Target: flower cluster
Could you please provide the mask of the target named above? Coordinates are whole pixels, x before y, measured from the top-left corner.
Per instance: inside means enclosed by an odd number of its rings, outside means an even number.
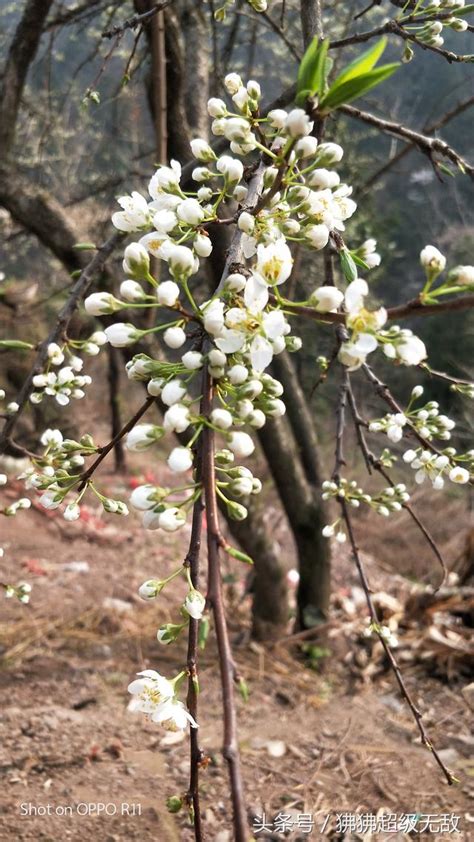
[[[371,495],[365,492],[354,480],[350,481],[342,477],[339,481],[325,481],[322,486],[323,492],[322,496],[324,500],[334,499],[343,500],[353,508],[359,508],[362,503],[366,504],[381,516],[387,517],[393,512],[400,511],[403,505],[409,501],[410,497],[405,484],[401,483],[384,488],[377,495]],[[345,543],[346,536],[341,525],[341,517],[332,523],[325,526],[322,531],[323,536],[329,538],[335,536],[339,543]]]
[[[40,404],[45,396],[52,396],[60,406],[65,406],[73,399],[81,399],[85,396],[84,387],[90,385],[92,381],[91,376],[80,374],[83,367],[83,360],[74,353],[75,348],[81,348],[86,354],[95,355],[99,353],[100,347],[107,341],[104,333],[96,330],[89,339],[84,341],[77,341],[71,340],[62,347],[55,343],[49,343],[47,350],[48,361],[44,371],[38,373],[33,376],[34,391],[30,394],[30,401],[35,404]],[[52,366],[61,366],[58,371],[52,370]],[[62,365],[66,361],[68,365]]]
[[[409,449],[403,455],[403,461],[416,471],[414,478],[417,483],[422,484],[427,478],[431,481],[434,489],[441,490],[444,486],[446,477],[455,484],[466,484],[470,481],[470,477],[474,470],[474,449],[459,456],[454,448],[447,448],[440,453],[421,448]]]
[[[455,16],[463,13],[465,4],[465,0],[427,0],[427,3],[418,3],[416,7],[416,13],[413,17],[413,24],[410,28],[416,36],[417,40],[426,45],[436,47],[441,47],[444,43],[444,39],[441,34],[444,27],[449,28],[456,32],[463,32],[467,30],[468,26],[468,22],[462,17]],[[445,17],[441,19],[437,19],[437,15],[444,12],[452,13],[449,17]],[[416,20],[417,15],[423,17],[424,22],[418,25]],[[429,20],[431,16],[434,20]]]
[[[423,394],[423,387],[417,385],[412,391],[412,396],[410,402],[405,411],[386,415],[382,418],[371,421],[369,425],[369,432],[385,432],[391,442],[396,443],[403,438],[405,426],[415,431],[424,439],[428,441],[436,438],[448,441],[451,437],[451,432],[455,427],[455,421],[439,412],[439,405],[437,401],[430,401],[421,407],[413,408],[414,401]]]

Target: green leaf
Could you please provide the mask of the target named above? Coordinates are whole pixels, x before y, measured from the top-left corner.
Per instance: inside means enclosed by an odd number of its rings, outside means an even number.
[[[253,559],[245,553],[229,545],[227,545],[225,549],[228,554],[232,557],[247,564],[253,565],[254,563]]]
[[[437,165],[438,169],[442,171],[445,174],[451,177],[455,177],[455,173],[452,171],[450,167],[442,162],[439,162]],[[463,171],[463,168],[460,166],[459,168]]]
[[[33,350],[35,346],[33,344],[18,340],[0,340],[0,348],[4,348],[14,350],[12,349],[29,350]]]
[[[340,261],[342,270],[347,281],[351,282],[357,278],[358,274],[356,264],[351,254],[348,249],[344,248],[339,253]]]
[[[328,92],[319,103],[321,111],[328,113],[330,111],[363,95],[392,75],[399,66],[399,63],[393,63],[370,71],[353,79],[349,79],[341,84],[331,86]]]
[[[248,685],[244,678],[240,677],[239,679],[238,688],[240,694],[244,702],[247,703],[250,695]]]
[[[207,640],[209,635],[210,627],[209,621],[207,617],[204,617],[199,624],[198,631],[198,643],[200,650],[204,650],[206,646]]]
[[[300,106],[304,105],[308,97],[323,92],[325,87],[326,75],[329,68],[327,61],[327,53],[329,44],[329,40],[325,39],[320,42],[316,36],[307,49],[301,61],[298,73],[296,103]]]
[[[73,249],[81,251],[96,250],[97,246],[93,243],[89,242],[81,242],[73,245]]]
[[[372,70],[383,53],[387,43],[387,38],[383,37],[369,49],[357,57],[349,64],[346,67],[334,82],[334,87],[348,80],[362,75]]]
[[[367,263],[354,252],[351,252],[351,255],[356,265],[366,270],[370,268]]]

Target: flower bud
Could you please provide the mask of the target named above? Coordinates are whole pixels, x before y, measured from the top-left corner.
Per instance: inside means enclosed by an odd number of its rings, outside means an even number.
[[[159,514],[158,521],[159,528],[163,529],[164,531],[171,532],[177,531],[180,528],[186,524],[186,516],[179,508],[174,507],[167,508]]]
[[[170,327],[164,332],[163,337],[164,342],[169,348],[176,349],[180,348],[184,344],[186,340],[186,333],[182,328],[178,326],[173,326],[175,327]]]
[[[245,477],[241,477],[232,481],[229,486],[229,490],[234,496],[239,497],[247,497],[252,493],[253,489],[253,478]]]
[[[210,237],[206,234],[199,232],[196,236],[193,242],[193,247],[197,255],[201,257],[207,257],[211,254],[213,246]]]
[[[230,381],[233,385],[240,385],[246,381],[248,377],[248,371],[246,367],[239,364],[237,364],[228,369],[227,375]]]
[[[171,273],[175,277],[187,277],[195,271],[195,258],[192,251],[185,246],[179,245],[173,245],[167,253],[167,257]]]
[[[166,281],[159,284],[156,290],[156,296],[159,304],[170,307],[173,307],[179,299],[180,290],[177,284],[170,280],[171,281]]]
[[[234,501],[227,501],[226,506],[229,517],[233,520],[240,521],[245,520],[248,514],[246,507]]]
[[[435,277],[444,270],[446,263],[446,259],[442,253],[435,247],[427,244],[422,250],[420,254],[420,262],[423,267],[431,277]]]
[[[344,294],[334,286],[322,286],[315,290],[311,295],[308,302],[320,312],[324,313],[337,311],[338,308],[342,303],[344,299]]]
[[[146,581],[139,587],[138,592],[139,596],[144,600],[148,600],[156,598],[161,591],[163,587],[163,583],[159,580],[151,579]]]
[[[203,595],[198,591],[193,589],[188,592],[183,606],[185,610],[193,619],[197,620],[201,619],[205,608],[206,601]]]
[[[245,288],[246,284],[246,277],[240,273],[232,273],[228,275],[225,281],[225,288],[233,292],[240,292]]]
[[[201,368],[203,364],[203,355],[199,352],[192,351],[188,351],[182,356],[181,360],[184,366],[189,370],[197,370]]]
[[[252,233],[255,227],[255,217],[251,214],[244,210],[240,215],[238,221],[238,228],[242,231],[248,234]]]
[[[224,84],[228,93],[232,95],[236,93],[242,86],[242,81],[240,76],[236,73],[227,74],[224,80]]]
[[[219,408],[215,408],[211,413],[210,418],[212,424],[220,429],[224,430],[228,429],[232,426],[233,420],[231,413],[227,410]]]
[[[125,445],[128,450],[135,451],[141,451],[147,448],[156,442],[163,436],[164,432],[163,428],[149,423],[144,423],[142,424],[138,424],[126,435]]]
[[[165,385],[162,391],[162,400],[167,406],[171,406],[172,404],[180,402],[184,397],[186,393],[186,388],[180,379],[173,379]]]
[[[123,303],[110,294],[105,292],[101,292],[97,293],[94,293],[87,297],[84,302],[85,309],[88,315],[98,316],[115,312],[123,308]]]
[[[313,123],[303,109],[297,108],[291,111],[287,116],[286,120],[285,127],[289,135],[294,138],[303,137],[310,134],[313,128]]]
[[[139,243],[133,243],[126,246],[124,253],[123,268],[125,273],[135,280],[146,279],[149,273],[150,263],[149,255],[144,246]]]
[[[123,299],[130,302],[138,301],[144,299],[146,294],[141,286],[138,282],[131,280],[127,280],[122,282],[120,286],[120,294]]]
[[[232,432],[228,438],[228,445],[231,451],[239,458],[246,457],[252,454],[255,448],[254,443],[249,435],[243,432]]]
[[[209,144],[206,140],[199,138],[191,140],[190,144],[192,152],[195,158],[202,161],[209,162],[216,159],[216,155]],[[214,116],[220,116],[218,115],[211,115]]]
[[[231,467],[235,460],[234,454],[228,449],[225,448],[215,452],[215,462],[218,467],[227,469],[227,468]]]
[[[218,118],[225,117],[227,113],[227,108],[225,103],[222,99],[216,98],[209,98],[207,105],[207,109],[210,116],[214,118]]]
[[[190,469],[193,463],[193,458],[189,449],[185,447],[176,447],[171,452],[168,458],[167,463],[169,467],[173,472],[178,473],[184,472]]]
[[[318,142],[316,138],[311,136],[306,136],[308,137],[301,138],[297,143],[294,150],[297,158],[305,158],[313,156],[316,152]]]
[[[344,153],[342,147],[335,143],[322,143],[318,148],[318,166],[330,165],[341,161]]]
[[[136,342],[139,337],[140,333],[135,327],[134,325],[127,323],[116,323],[106,328],[104,332],[110,345],[114,347],[126,347]]]

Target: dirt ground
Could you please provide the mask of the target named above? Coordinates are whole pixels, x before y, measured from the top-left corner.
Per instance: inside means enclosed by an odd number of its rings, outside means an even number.
[[[156,668],[168,675],[178,671],[185,659],[185,643],[167,649],[156,644],[156,626],[176,617],[180,582],[155,603],[145,605],[136,595],[137,586],[148,577],[165,572],[182,557],[187,537],[143,532],[133,516],[124,525],[87,511],[86,519],[67,526],[59,514],[35,510],[3,521],[1,543],[6,549],[1,575],[34,584],[29,606],[2,600],[0,620],[0,763],[2,786],[0,793],[0,839],[99,842],[138,840],[145,842],[191,842],[194,836],[185,812],[173,815],[166,810],[165,798],[186,791],[188,771],[187,740],[173,741],[141,716],[127,712],[127,684],[139,669]],[[434,676],[421,663],[408,662],[404,673],[431,737],[460,783],[447,786],[429,752],[422,748],[413,722],[382,662],[371,675],[361,667],[349,622],[346,634],[343,624],[318,643],[329,652],[315,671],[302,663],[300,651],[286,641],[274,646],[253,645],[241,631],[249,628],[249,601],[240,599],[246,567],[226,595],[233,602],[231,630],[237,665],[250,686],[250,701],[238,700],[243,771],[249,806],[254,816],[288,814],[293,822],[292,832],[257,833],[254,839],[413,839],[402,833],[369,833],[335,832],[336,813],[456,814],[460,833],[425,832],[415,838],[474,840],[474,775],[469,705],[461,691],[469,679],[455,673],[448,682]],[[216,653],[212,640],[200,657],[200,743],[211,761],[202,773],[202,801],[208,841],[231,842],[227,773],[221,755],[220,699]],[[335,562],[335,605],[349,597],[358,584],[345,548]],[[369,571],[374,589],[393,590],[394,579],[367,556]],[[314,830],[296,829],[300,814],[313,814]],[[106,476],[111,491],[124,492],[128,481]]]

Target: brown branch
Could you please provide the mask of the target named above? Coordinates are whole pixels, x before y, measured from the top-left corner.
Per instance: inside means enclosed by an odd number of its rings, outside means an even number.
[[[383,467],[380,461],[369,448],[364,433],[364,427],[367,426],[361,417],[359,413],[349,376],[348,393],[349,404],[355,427],[357,439],[369,474],[375,469],[393,488],[395,484],[388,473]],[[448,573],[447,566],[440,550],[436,542],[413,508],[408,502],[403,502],[402,506],[408,513],[421,532],[433,551],[442,569],[442,580],[434,592],[436,592],[445,584]]]
[[[190,728],[190,776],[186,799],[187,804],[193,807],[193,819],[195,838],[196,842],[200,842],[204,839],[200,804],[199,781],[200,765],[205,757],[199,745],[198,729]],[[188,684],[187,706],[190,713],[197,721],[198,706],[197,665],[199,620],[189,617],[189,624],[187,658]],[[200,560],[200,554],[202,534],[203,512],[204,506],[200,496],[194,505],[189,549],[184,563],[189,568],[191,580],[194,588],[199,589]],[[201,482],[201,446],[199,441],[195,456],[195,482]]]
[[[422,363],[418,366],[429,374],[437,378],[455,385],[472,386],[472,381],[467,380],[449,375],[444,372],[439,371],[432,368],[426,363]]]
[[[416,144],[409,142],[399,152],[394,155],[369,178],[362,186],[358,192],[363,194],[369,190],[373,185],[377,181],[391,169],[395,165],[405,158],[416,146]],[[474,96],[460,102],[446,113],[432,123],[424,126],[423,130],[423,134],[432,134],[445,125],[457,116],[470,108],[474,103]]]
[[[420,733],[422,744],[430,750],[450,785],[455,781],[454,777],[444,764],[428,736],[422,722],[422,715],[412,700],[403,678],[397,662],[387,642],[380,631],[380,621],[371,594],[371,590],[355,538],[348,506],[345,497],[337,497],[348,534],[353,556],[364,592],[371,622],[383,647],[391,668],[395,676],[401,693],[412,713]],[[334,481],[339,481],[341,467],[344,463],[343,454],[343,444],[345,420],[345,407],[347,395],[350,388],[349,373],[344,369],[343,376],[343,382],[341,387],[337,415],[336,444],[336,459],[333,474]]]
[[[469,63],[473,62],[474,58],[473,54],[458,54],[440,47],[435,46],[421,41],[417,36],[412,33],[408,33],[397,21],[392,20],[387,31],[395,35],[405,41],[414,43],[422,49],[432,52],[444,58],[450,63]]]
[[[395,306],[387,309],[387,321],[401,320],[406,318],[441,314],[447,312],[454,312],[474,309],[474,294],[468,294],[459,298],[455,298],[434,304],[424,305],[419,298],[412,299],[404,304]],[[285,311],[296,316],[303,316],[319,322],[331,324],[345,324],[346,314],[339,312],[322,313],[314,308],[304,305],[297,305],[285,300],[282,306]],[[270,294],[270,299],[276,302],[275,298]]]
[[[397,320],[413,316],[417,316],[436,315],[440,313],[461,311],[474,308],[474,294],[468,294],[459,298],[455,298],[434,304],[424,305],[418,297],[404,304],[389,308],[388,315],[388,320]]]
[[[134,15],[126,20],[121,24],[113,26],[109,29],[102,32],[100,37],[109,39],[121,34],[122,34],[128,29],[134,29],[139,26],[149,22],[157,13],[163,10],[171,4],[173,0],[162,0],[162,2],[156,4],[150,9],[143,13]]]
[[[207,425],[202,432],[200,444],[200,455],[203,486],[206,510],[208,561],[208,583],[207,602],[211,608],[213,614],[218,651],[223,703],[224,734],[223,745],[223,755],[228,764],[233,812],[234,838],[236,842],[245,842],[248,838],[248,827],[238,745],[236,708],[233,688],[235,669],[229,638],[225,612],[219,552],[223,542],[219,526],[214,455],[215,441],[214,431]],[[225,281],[233,266],[241,261],[241,231],[236,229],[227,256],[216,294],[223,288]],[[203,386],[200,413],[208,419],[212,410],[214,394],[213,381],[206,365],[203,371]],[[260,163],[249,184],[247,199],[247,205],[251,210],[257,203],[263,187],[264,164]]]
[[[403,408],[398,403],[385,383],[379,379],[370,366],[366,362],[360,367],[373,386],[376,392],[387,404],[394,413],[404,414]],[[427,439],[422,436],[411,422],[407,419],[407,424],[413,436],[416,438],[423,448],[430,450],[437,455],[441,455],[440,451]]]
[[[350,105],[343,105],[338,110],[352,117],[375,127],[384,132],[410,142],[415,145],[430,158],[435,167],[437,162],[432,158],[436,153],[449,160],[474,180],[474,167],[444,141],[439,138],[425,135],[395,122],[380,118],[372,114]]]
[[[223,755],[228,764],[233,812],[234,838],[236,842],[245,842],[248,838],[248,829],[237,737],[237,722],[235,700],[233,691],[234,667],[225,614],[219,554],[221,539],[218,516],[214,454],[214,431],[206,425],[202,434],[202,469],[206,508],[208,559],[208,587],[207,600],[212,610],[218,649],[222,691],[224,726]],[[201,409],[203,416],[208,418],[212,410],[214,390],[213,382],[206,367],[203,378],[203,395]]]
[[[86,294],[96,274],[102,271],[105,263],[117,245],[125,237],[121,232],[115,232],[98,251],[81,273],[74,285],[67,301],[58,315],[55,325],[46,340],[43,341],[39,347],[33,367],[24,382],[16,399],[19,406],[18,411],[7,419],[0,436],[0,453],[4,452],[10,442],[13,431],[23,411],[34,388],[33,383],[34,376],[42,371],[48,359],[48,346],[52,343],[59,343],[63,340],[70,322],[81,301]]]
[[[435,53],[446,59],[450,63],[465,63],[473,61],[473,55],[461,55],[445,49],[424,43],[418,39],[416,35],[406,32],[403,25],[415,22],[423,23],[426,19],[422,18],[419,19],[409,16],[400,21],[391,19],[380,26],[363,32],[353,34],[341,39],[331,41],[329,45],[329,49],[336,49],[360,43],[362,43],[385,34],[391,34],[405,41],[411,41],[421,48]],[[449,12],[445,13],[440,13],[435,16],[429,18],[430,21],[441,20],[452,17],[452,13]]]
[[[371,621],[384,650],[399,687],[401,693],[411,711],[419,731],[422,744],[431,751],[436,762],[442,771],[449,785],[455,782],[454,776],[445,765],[428,735],[422,722],[422,714],[414,703],[406,686],[398,664],[384,636],[376,630],[381,627],[378,615],[371,595],[371,591],[356,541],[348,506],[344,499],[339,498],[342,514],[347,530],[354,560],[357,568],[364,592]]]
[[[139,409],[133,416],[111,440],[108,444],[101,448],[98,457],[91,465],[81,476],[80,484],[78,486],[78,491],[81,491],[87,484],[93,474],[101,463],[115,446],[132,429],[149,408],[155,401],[155,397],[148,397]]]

